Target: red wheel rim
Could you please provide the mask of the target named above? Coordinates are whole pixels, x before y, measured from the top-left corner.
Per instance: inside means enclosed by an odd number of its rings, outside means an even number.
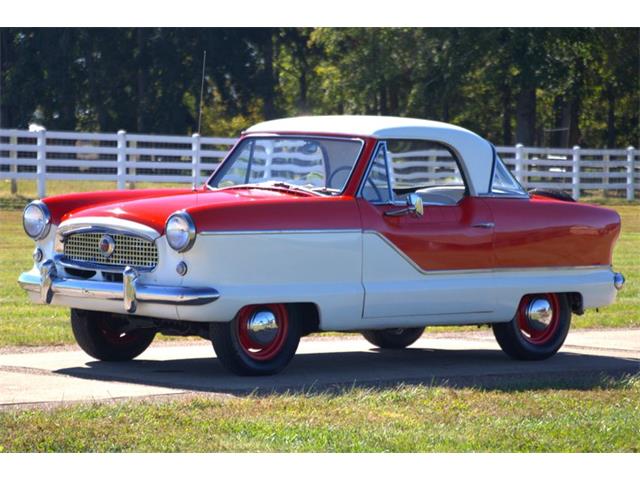
[[[135,342],[139,339],[139,335],[134,332],[124,332],[116,330],[110,323],[104,320],[99,320],[97,326],[103,337],[106,342],[114,346],[124,346],[129,345]]]
[[[517,318],[518,326],[523,337],[528,342],[535,345],[542,345],[551,339],[554,335],[559,327],[560,307],[557,294],[549,293],[541,294],[526,295],[521,301],[517,313]],[[532,321],[527,312],[528,308],[537,300],[546,300],[551,308],[551,317],[546,326]]]
[[[254,305],[243,307],[239,312],[237,316],[237,333],[240,346],[245,354],[254,360],[265,361],[272,359],[280,352],[286,340],[289,320],[287,311],[285,306],[281,304],[267,304],[265,305]],[[273,315],[277,329],[273,338],[266,342],[258,342],[251,330],[251,322],[255,315],[262,312],[269,312]]]

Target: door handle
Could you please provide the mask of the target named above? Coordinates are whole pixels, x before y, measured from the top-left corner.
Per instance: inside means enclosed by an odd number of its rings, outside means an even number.
[[[471,226],[474,228],[486,228],[488,229],[496,227],[494,222],[482,222],[484,223],[480,223],[474,224]]]

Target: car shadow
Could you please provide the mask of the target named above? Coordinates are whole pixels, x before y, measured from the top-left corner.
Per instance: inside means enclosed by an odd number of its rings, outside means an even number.
[[[410,348],[402,351],[386,351],[374,349],[365,352],[309,353],[296,355],[289,366],[277,375],[262,377],[241,377],[228,373],[216,358],[193,358],[162,360],[136,360],[125,362],[109,362],[91,361],[81,366],[56,370],[55,372],[80,378],[106,380],[200,392],[227,393],[242,395],[293,392],[304,392],[308,394],[337,393],[353,387],[387,389],[405,385],[444,385],[457,388],[468,387],[503,390],[540,389],[544,388],[565,389],[587,389],[611,385],[611,380],[640,373],[640,361],[636,359],[562,352],[547,360],[535,362],[513,361],[498,350],[449,350]]]

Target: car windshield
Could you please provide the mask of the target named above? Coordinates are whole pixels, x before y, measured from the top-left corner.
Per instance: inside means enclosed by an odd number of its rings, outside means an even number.
[[[215,173],[207,185],[211,188],[224,188],[248,185],[267,188],[280,187],[305,189],[320,194],[337,194],[343,191],[358,157],[363,144],[362,140],[331,138],[309,137],[250,137],[243,140]]]

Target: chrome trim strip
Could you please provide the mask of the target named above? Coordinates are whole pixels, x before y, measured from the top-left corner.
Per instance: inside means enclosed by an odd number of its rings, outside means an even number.
[[[464,274],[484,274],[506,272],[518,272],[523,271],[532,272],[541,271],[539,272],[565,270],[596,270],[611,269],[610,266],[600,265],[561,267],[520,267],[498,268],[476,269],[461,269],[439,270],[424,270],[390,240],[379,232],[371,230],[364,230],[362,234],[371,234],[380,238],[414,268],[420,273],[426,275],[441,275]]]
[[[60,224],[57,232],[63,238],[73,233],[86,233],[90,232],[109,233],[117,233],[141,237],[152,242],[161,237],[160,233],[156,230],[146,225],[131,221],[114,217],[99,217],[87,217],[73,218],[65,221]]]
[[[254,235],[263,234],[267,235],[286,234],[329,234],[352,233],[362,233],[362,229],[285,229],[281,230],[247,230],[239,231],[241,230],[233,231],[203,231],[198,233],[198,235],[206,236],[223,235]]]
[[[220,297],[220,293],[212,287],[194,287],[166,286],[142,284],[136,281],[134,286],[135,290],[135,299],[140,303],[146,303],[176,305],[202,305],[214,302]],[[52,297],[56,296],[79,298],[91,298],[124,302],[125,295],[123,283],[73,279],[53,277],[49,288]],[[24,290],[37,293],[42,292],[41,281],[41,276],[28,272],[23,272],[20,276],[18,282]]]
[[[531,198],[529,194],[520,194],[522,195],[514,194],[505,194],[491,193],[488,193],[484,194],[479,194],[478,197],[481,198],[490,198],[513,199],[529,199]]]

